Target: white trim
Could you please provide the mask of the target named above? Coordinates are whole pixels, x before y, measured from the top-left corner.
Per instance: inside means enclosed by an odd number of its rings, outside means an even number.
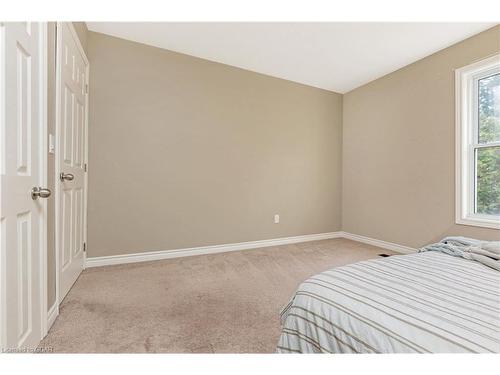
[[[5,172],[5,144],[6,135],[5,102],[6,93],[5,60],[5,26],[4,22],[0,22],[0,176]],[[2,233],[2,228],[0,225],[0,348],[6,347],[7,339],[6,335],[7,327],[7,300],[6,259],[6,246],[4,233]],[[0,196],[3,196],[2,191],[2,185],[0,181]]]
[[[83,218],[83,240],[85,244],[85,250],[83,254],[83,269],[85,269],[86,260],[88,248],[87,230],[88,224],[88,187],[89,165],[88,151],[89,149],[88,145],[89,145],[88,139],[89,135],[89,106],[90,84],[90,64],[86,56],[84,55],[86,62],[86,79],[85,102],[86,107],[85,116],[85,143],[84,162],[86,166],[84,174],[84,203],[83,211],[84,209]],[[81,47],[79,38],[77,44]]]
[[[56,301],[52,306],[47,313],[47,316],[46,325],[47,328],[46,335],[54,323],[59,314],[59,305]]]
[[[40,45],[39,66],[40,70],[39,75],[40,115],[41,119],[40,140],[40,173],[39,180],[40,186],[47,187],[48,181],[48,97],[47,88],[48,90],[48,56],[47,52],[48,46],[47,31],[48,25],[46,21],[39,24],[39,41]],[[48,218],[48,203],[46,198],[39,203],[42,205],[42,212],[40,216],[40,276],[41,316],[41,339],[47,334],[47,318],[48,278],[48,263],[47,259],[48,241],[48,234],[47,230]]]
[[[60,170],[59,153],[61,142],[60,137],[61,121],[59,111],[60,113],[60,103],[61,99],[60,86],[61,64],[61,53],[60,51],[62,46],[60,33],[61,33],[62,22],[57,22],[55,28],[55,48],[56,52],[55,61],[55,106],[54,110],[55,132],[54,176],[55,202],[54,208],[55,226],[54,242],[55,246],[55,303],[59,305],[60,301],[60,263],[60,249],[59,230],[60,225],[59,221],[60,199],[60,189],[58,177],[58,174]]]
[[[341,232],[341,236],[344,238],[355,241],[371,245],[385,249],[404,254],[409,254],[417,252],[419,250],[414,248],[406,246],[384,241],[372,238],[350,233],[346,232]]]
[[[54,235],[55,255],[55,304],[59,304],[61,302],[59,297],[60,269],[60,258],[59,222],[60,216],[59,212],[60,208],[60,189],[57,175],[60,169],[59,155],[59,151],[61,144],[60,136],[59,135],[61,127],[60,122],[61,120],[59,115],[61,95],[59,85],[60,87],[61,61],[61,55],[60,50],[62,45],[60,41],[61,38],[60,33],[61,22],[57,22],[55,28],[55,49],[56,53],[55,60],[55,101],[54,110],[55,132],[54,176],[55,201],[54,208],[55,231]]]
[[[147,252],[141,252],[130,254],[86,258],[85,268],[151,261],[190,256],[255,249],[260,248],[290,244],[320,240],[339,238],[343,238],[379,247],[385,249],[404,254],[417,253],[417,249],[406,246],[367,237],[340,231],[325,233],[272,239],[246,242],[218,245],[178,249]]]
[[[180,257],[219,253],[224,252],[236,251],[253,249],[290,244],[320,240],[338,238],[342,237],[342,232],[331,232],[325,233],[264,240],[227,244],[198,247],[169,250],[146,252],[122,255],[95,257],[86,258],[86,268],[93,267],[131,263],[175,258]]]
[[[500,65],[500,53],[456,70],[455,75],[455,185],[455,220],[457,224],[477,226],[496,229],[500,229],[500,223],[498,217],[491,215],[482,215],[474,213],[474,206],[475,178],[472,177],[475,168],[474,157],[474,150],[477,145],[475,138],[476,134],[475,127],[469,124],[475,124],[475,105],[472,101],[477,79],[481,74],[488,73],[493,69],[497,69]]]

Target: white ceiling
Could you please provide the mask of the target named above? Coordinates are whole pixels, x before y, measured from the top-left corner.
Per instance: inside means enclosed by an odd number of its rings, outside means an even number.
[[[493,26],[491,23],[211,23],[87,22],[89,30],[98,32],[194,56],[293,81],[337,92],[344,93]]]

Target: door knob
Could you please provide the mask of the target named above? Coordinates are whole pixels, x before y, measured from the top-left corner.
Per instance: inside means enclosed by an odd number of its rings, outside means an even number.
[[[69,173],[65,174],[66,173],[62,172],[60,174],[60,179],[62,182],[67,181],[72,181],[74,179],[74,175]]]
[[[47,188],[35,187],[33,187],[31,191],[31,196],[33,200],[35,200],[39,198],[47,198],[51,196],[51,190]]]

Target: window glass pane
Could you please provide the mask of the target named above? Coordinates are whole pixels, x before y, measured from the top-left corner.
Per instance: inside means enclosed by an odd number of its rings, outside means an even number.
[[[496,74],[491,76],[480,79],[478,83],[479,101],[479,143],[487,143],[500,141],[500,74]]]
[[[494,215],[500,215],[500,146],[495,147],[488,147],[477,149],[476,182],[477,195],[476,196],[476,213]]]

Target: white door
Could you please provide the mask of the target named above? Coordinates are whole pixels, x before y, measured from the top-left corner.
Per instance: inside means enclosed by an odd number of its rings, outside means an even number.
[[[45,280],[40,276],[44,274],[44,223],[46,212],[46,200],[50,192],[46,189],[32,197],[32,188],[39,188],[45,180],[43,159],[45,127],[45,84],[44,39],[45,25],[38,23],[18,23],[1,23],[0,30],[0,175],[0,237],[1,257],[0,261],[1,293],[1,345],[4,349],[35,348],[42,337],[42,310],[44,305],[42,297]]]
[[[59,302],[63,299],[84,268],[84,253],[86,214],[86,183],[85,179],[86,171],[87,108],[88,104],[86,91],[88,75],[88,61],[84,54],[72,25],[68,23],[58,23],[57,30],[57,98],[56,116],[57,128],[57,142],[56,153],[58,174],[56,183],[57,187],[57,244],[59,255],[60,278],[59,283]]]

